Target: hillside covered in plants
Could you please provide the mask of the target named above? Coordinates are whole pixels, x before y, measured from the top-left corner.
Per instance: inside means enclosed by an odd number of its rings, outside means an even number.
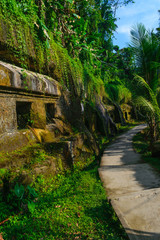
[[[153,156],[160,156],[160,60],[160,27],[153,31],[139,23],[131,28],[131,41],[127,48],[120,49],[113,44],[114,32],[116,31],[117,9],[135,2],[130,0],[18,0],[0,0],[0,142],[0,234],[0,238],[9,239],[111,239],[128,239],[113,210],[106,199],[106,195],[98,177],[97,170],[104,144],[108,144],[111,139],[121,132],[129,128],[129,124],[133,121],[144,121],[149,126],[145,132],[148,153]]]
[[[78,97],[83,104],[87,103],[92,106],[96,106],[96,108],[103,121],[103,125],[110,125],[111,132],[115,132],[115,126],[111,118],[104,111],[102,102],[114,104],[118,111],[122,123],[125,121],[119,105],[130,100],[130,93],[124,83],[125,79],[131,78],[133,67],[131,53],[129,49],[118,50],[117,46],[113,46],[112,40],[113,34],[116,29],[116,9],[122,5],[127,4],[132,1],[114,1],[37,1],[1,1],[0,16],[1,14],[0,41],[2,50],[0,56],[1,60],[16,64],[24,68],[28,69],[48,75],[58,81],[69,90],[74,97]],[[108,132],[107,126],[103,131]]]
[[[30,70],[48,75],[52,77],[59,82],[76,98],[85,106],[89,104],[91,108],[95,108],[103,123],[105,133],[111,132],[112,135],[116,130],[116,126],[105,110],[104,104],[114,105],[118,113],[116,117],[116,121],[125,124],[125,117],[120,106],[125,103],[131,103],[134,97],[133,91],[138,91],[132,89],[140,79],[135,78],[135,72],[138,76],[142,77],[152,90],[156,92],[159,83],[158,81],[159,75],[157,71],[159,67],[159,28],[157,28],[157,33],[149,32],[143,25],[137,25],[131,32],[133,42],[130,47],[119,50],[119,47],[113,45],[113,35],[116,28],[116,9],[122,6],[133,3],[133,1],[74,1],[70,0],[64,1],[34,1],[2,0],[0,3],[0,14],[1,18],[0,27],[0,39],[1,49],[0,56],[1,60],[9,62]],[[140,102],[144,107],[148,106],[144,95],[141,101],[136,100],[134,105]],[[138,96],[138,92],[136,92],[136,97]]]

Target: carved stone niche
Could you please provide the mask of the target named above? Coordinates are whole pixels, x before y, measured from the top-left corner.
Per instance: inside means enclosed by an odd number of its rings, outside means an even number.
[[[4,137],[8,138],[13,134],[13,141],[19,141],[15,132],[27,130],[29,127],[39,129],[46,129],[46,124],[51,123],[56,111],[57,101],[59,99],[61,91],[61,87],[58,82],[53,79],[43,75],[29,71],[23,69],[4,62],[0,61],[0,140],[3,138],[1,142],[2,149],[4,149],[2,145],[6,142]],[[14,146],[15,144],[11,144]]]

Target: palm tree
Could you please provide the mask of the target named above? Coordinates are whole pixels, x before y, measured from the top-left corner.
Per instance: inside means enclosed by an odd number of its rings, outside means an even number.
[[[152,31],[146,30],[145,26],[142,24],[137,24],[137,26],[134,26],[131,31],[131,42],[130,46],[132,50],[135,57],[136,65],[138,70],[138,74],[144,79],[156,95],[157,88],[159,83],[158,75],[158,71],[160,66],[160,45],[157,36],[153,33],[153,29]]]
[[[160,62],[160,45],[157,36],[151,31],[147,31],[143,24],[137,24],[137,26],[134,26],[131,31],[131,42],[130,46],[132,50],[134,55],[138,73],[130,83],[130,88],[132,92],[132,97],[133,101],[142,114],[144,115],[150,130],[150,144],[152,149],[153,143],[157,138],[159,130],[158,131],[158,126],[160,122],[160,110],[157,99],[158,94],[159,90],[159,82],[160,78],[159,74]]]

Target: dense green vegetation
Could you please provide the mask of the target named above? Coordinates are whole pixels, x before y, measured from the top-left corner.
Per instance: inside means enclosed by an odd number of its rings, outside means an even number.
[[[26,188],[27,194],[21,195],[21,191],[23,194],[22,186],[16,186],[10,194],[10,204],[0,203],[0,222],[8,217],[10,218],[0,226],[0,231],[3,235],[3,238],[8,240],[15,239],[27,239],[31,240],[44,239],[111,239],[128,239],[113,210],[106,198],[106,194],[103,188],[97,172],[97,165],[94,159],[87,160],[85,168],[81,169],[80,163],[74,168],[74,172],[69,172],[64,175],[57,175],[56,177],[46,180],[43,176],[39,176],[29,193]],[[28,208],[26,207],[29,202]],[[19,196],[17,190],[19,190]]]
[[[114,134],[116,130],[115,126],[107,113],[102,114],[102,107],[103,103],[114,105],[119,114],[119,118],[123,126],[126,123],[121,109],[121,104],[126,103],[133,104],[138,112],[146,119],[150,127],[153,141],[157,139],[158,126],[159,120],[159,86],[159,59],[160,51],[159,28],[157,28],[157,33],[148,30],[141,24],[131,30],[132,41],[130,47],[126,48],[120,50],[118,46],[113,46],[112,40],[114,32],[116,29],[116,9],[123,5],[131,4],[133,0],[123,1],[79,0],[75,1],[71,0],[61,0],[57,1],[47,0],[38,1],[34,0],[27,1],[23,0],[2,0],[0,3],[0,16],[5,23],[8,30],[5,34],[5,40],[12,49],[13,58],[12,61],[17,63],[24,67],[47,74],[59,81],[71,92],[72,96],[78,96],[81,102],[88,103],[93,107],[94,105],[103,122],[106,127],[105,132],[107,136],[110,132]],[[0,33],[4,33],[4,27],[2,23]]]
[[[113,46],[112,40],[114,32],[116,28],[116,9],[121,6],[133,2],[132,0],[124,1],[76,0],[57,1],[47,0],[40,1],[32,0],[28,1],[22,0],[2,0],[0,3],[0,15],[2,19],[7,22],[8,30],[6,39],[10,46],[14,48],[14,55],[19,64],[24,67],[33,69],[50,75],[65,85],[71,91],[73,95],[78,95],[81,101],[86,102],[88,101],[95,106],[104,102],[113,104],[119,113],[122,124],[126,124],[120,107],[122,103],[132,102],[130,98],[138,108],[144,109],[139,111],[147,121],[150,127],[153,141],[156,140],[156,131],[159,120],[159,104],[157,101],[157,96],[159,99],[159,59],[160,51],[159,28],[157,28],[157,33],[148,30],[141,24],[131,30],[132,42],[129,48],[119,50],[118,46]],[[112,126],[112,121],[102,121],[108,123],[108,128]],[[33,57],[32,64],[29,61],[28,55]],[[3,27],[1,26],[1,32],[3,32]],[[148,118],[148,112],[151,117]]]
[[[21,0],[2,0],[0,3],[0,15],[4,24],[1,25],[0,33],[7,38],[2,40],[7,42],[12,51],[13,59],[8,60],[18,64],[24,67],[47,74],[59,81],[70,90],[74,97],[78,95],[83,103],[89,102],[93,107],[96,103],[102,104],[104,100],[115,105],[119,112],[123,124],[124,120],[121,113],[120,104],[130,100],[130,95],[126,90],[125,81],[131,73],[133,71],[131,53],[129,49],[119,51],[117,46],[113,46],[112,40],[113,34],[116,28],[116,18],[115,13],[117,8],[123,5],[133,2],[132,0],[116,1],[103,1],[97,0],[93,1],[81,0],[76,1],[70,0],[61,0],[57,1],[49,0],[38,1],[34,0],[29,1]],[[108,129],[113,125],[111,120],[102,120]],[[115,88],[114,94],[108,94]],[[105,130],[107,135],[109,130]],[[4,25],[6,27],[4,32]]]
[[[48,176],[40,175],[36,178],[34,180],[31,185],[22,185],[20,174],[22,172],[27,168],[31,173],[33,166],[37,163],[42,163],[48,156],[46,152],[40,148],[40,144],[37,144],[36,149],[34,145],[11,153],[13,154],[1,154],[1,161],[4,157],[11,161],[14,158],[20,162],[26,158],[26,165],[22,168],[15,167],[14,171],[11,172],[3,168],[0,171],[0,176],[5,184],[5,196],[3,191],[0,194],[0,231],[2,234],[4,239],[39,239],[43,238],[48,239],[119,239],[128,239],[119,221],[106,197],[106,193],[98,176],[98,163],[94,156],[85,160],[85,163],[80,161],[74,164],[74,169],[71,171],[64,171],[53,177],[53,173]],[[99,139],[101,151],[112,141],[105,137]],[[134,123],[127,126],[119,127],[119,135],[137,124]],[[7,179],[12,179],[10,187],[7,184]]]
[[[160,63],[160,41],[158,33],[156,34],[151,31],[147,30],[143,24],[139,24],[131,30],[132,43],[131,41],[131,48],[135,57],[136,65],[136,74],[132,81],[130,85],[131,87],[132,96],[133,104],[138,107],[137,109],[141,115],[145,120],[149,126],[150,144],[150,150],[152,151],[153,144],[159,137],[160,110],[159,94],[160,88],[160,81],[159,83],[160,77],[159,73]]]
[[[73,171],[64,171],[53,177],[54,176],[50,174],[47,179],[43,174],[35,178],[31,185],[22,185],[21,181],[19,177],[19,172],[14,171],[13,174],[5,169],[1,169],[0,173],[3,180],[8,178],[13,179],[8,194],[4,196],[2,191],[0,195],[0,231],[2,234],[4,239],[39,239],[43,238],[48,239],[117,239],[128,239],[119,221],[106,197],[106,193],[98,176],[98,166],[97,159],[94,157],[86,159],[85,164],[80,161],[75,164]],[[11,159],[15,158],[20,161],[23,158],[27,157],[27,163],[26,168],[30,168],[30,172],[35,163],[42,163],[47,156],[46,152],[40,150],[40,145],[37,145],[37,150],[27,149],[16,151],[8,156]],[[105,137],[99,141],[101,151],[112,141]],[[120,127],[119,134],[123,133],[135,125],[134,123],[127,126]],[[24,172],[24,168],[21,167],[20,171]],[[7,187],[7,180],[4,185]],[[12,178],[14,174],[17,178]]]
[[[104,136],[115,135],[117,127],[113,120],[106,110],[105,105],[113,105],[118,112],[121,125],[125,125],[126,121],[121,108],[121,104],[128,103],[132,106],[137,119],[146,120],[149,128],[149,134],[148,143],[141,145],[150,160],[154,144],[159,138],[160,112],[160,72],[160,32],[158,28],[156,33],[147,30],[145,26],[139,24],[131,30],[132,41],[129,48],[120,49],[112,43],[113,34],[116,28],[116,9],[121,6],[132,3],[132,0],[116,1],[102,0],[39,0],[0,0],[0,16],[2,24],[0,26],[1,41],[6,43],[10,55],[7,59],[7,55],[2,59],[19,65],[24,68],[49,75],[61,83],[64,88],[69,90],[71,101],[77,100],[84,105],[88,104],[98,115],[102,121]],[[106,199],[105,193],[97,175],[97,165],[86,161],[86,168],[82,169],[75,166],[73,172],[58,175],[54,178],[45,179],[40,175],[31,186],[24,187],[19,183],[13,185],[8,198],[1,201],[0,212],[1,221],[10,218],[0,226],[0,230],[3,234],[4,239],[55,239],[127,239],[115,215]]]
[[[112,40],[114,32],[116,28],[116,9],[121,6],[132,3],[132,0],[124,1],[79,0],[75,1],[71,0],[60,0],[56,1],[50,0],[43,0],[39,1],[33,0],[28,1],[22,0],[2,0],[0,3],[0,14],[2,21],[6,22],[6,26],[9,30],[5,34],[9,46],[14,48],[14,57],[13,62],[19,61],[21,66],[50,75],[65,85],[71,91],[73,95],[78,95],[84,103],[88,101],[94,105],[100,101],[99,96],[103,102],[114,104],[120,114],[121,124],[125,123],[122,114],[120,106],[123,103],[131,102],[131,94],[134,101],[134,105],[140,102],[148,111],[152,111],[151,105],[153,105],[157,115],[151,119],[157,121],[159,109],[158,104],[153,96],[158,96],[159,82],[159,76],[158,72],[159,66],[159,44],[159,30],[155,33],[147,31],[143,25],[140,24],[130,32],[133,40],[130,47],[125,49],[119,50],[118,46],[113,46]],[[140,85],[143,91],[149,91],[149,99],[140,95],[136,87]],[[148,119],[148,123],[153,126],[152,121]],[[142,77],[147,85],[142,84]],[[3,26],[1,26],[0,32],[3,33]],[[32,64],[28,61],[32,56]],[[135,94],[140,99],[135,98]]]

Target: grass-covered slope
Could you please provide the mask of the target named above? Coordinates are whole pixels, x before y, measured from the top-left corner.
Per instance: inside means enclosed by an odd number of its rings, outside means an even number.
[[[12,240],[13,239],[19,240],[24,239],[34,240],[41,239],[86,239],[123,240],[128,239],[123,229],[110,204],[107,200],[105,191],[98,175],[98,166],[94,156],[85,160],[85,163],[80,161],[75,163],[72,171],[65,172],[64,174],[59,174],[53,177],[50,173],[47,178],[41,174],[33,180],[31,185],[23,188],[21,183],[18,179],[13,182],[6,200],[1,193],[0,197],[0,231],[4,239]],[[43,151],[37,151],[32,157],[32,164],[29,164],[31,173],[33,173],[31,166],[33,165],[42,163],[46,157]],[[100,141],[101,149],[109,143],[108,139],[104,138]],[[127,127],[122,127],[120,130],[120,134],[132,126]],[[17,158],[18,151],[16,154],[11,156],[11,158]],[[24,159],[24,152],[22,152],[23,156]],[[29,154],[27,154],[30,160]]]
[[[106,199],[106,194],[103,188],[97,173],[97,167],[94,161],[92,163],[88,162],[85,168],[81,171],[79,171],[77,166],[72,174],[59,175],[55,178],[50,179],[47,181],[42,177],[38,178],[34,186],[37,193],[38,194],[34,201],[35,203],[35,208],[31,209],[30,212],[24,210],[15,212],[15,208],[12,206],[1,202],[0,207],[0,221],[4,220],[10,215],[9,220],[1,225],[0,226],[0,231],[4,239],[9,239],[7,240],[15,239],[19,240],[24,239],[32,240],[43,239],[49,240],[50,239],[106,239],[120,240],[128,239],[109,203]],[[12,205],[16,200],[16,196],[13,200]]]

